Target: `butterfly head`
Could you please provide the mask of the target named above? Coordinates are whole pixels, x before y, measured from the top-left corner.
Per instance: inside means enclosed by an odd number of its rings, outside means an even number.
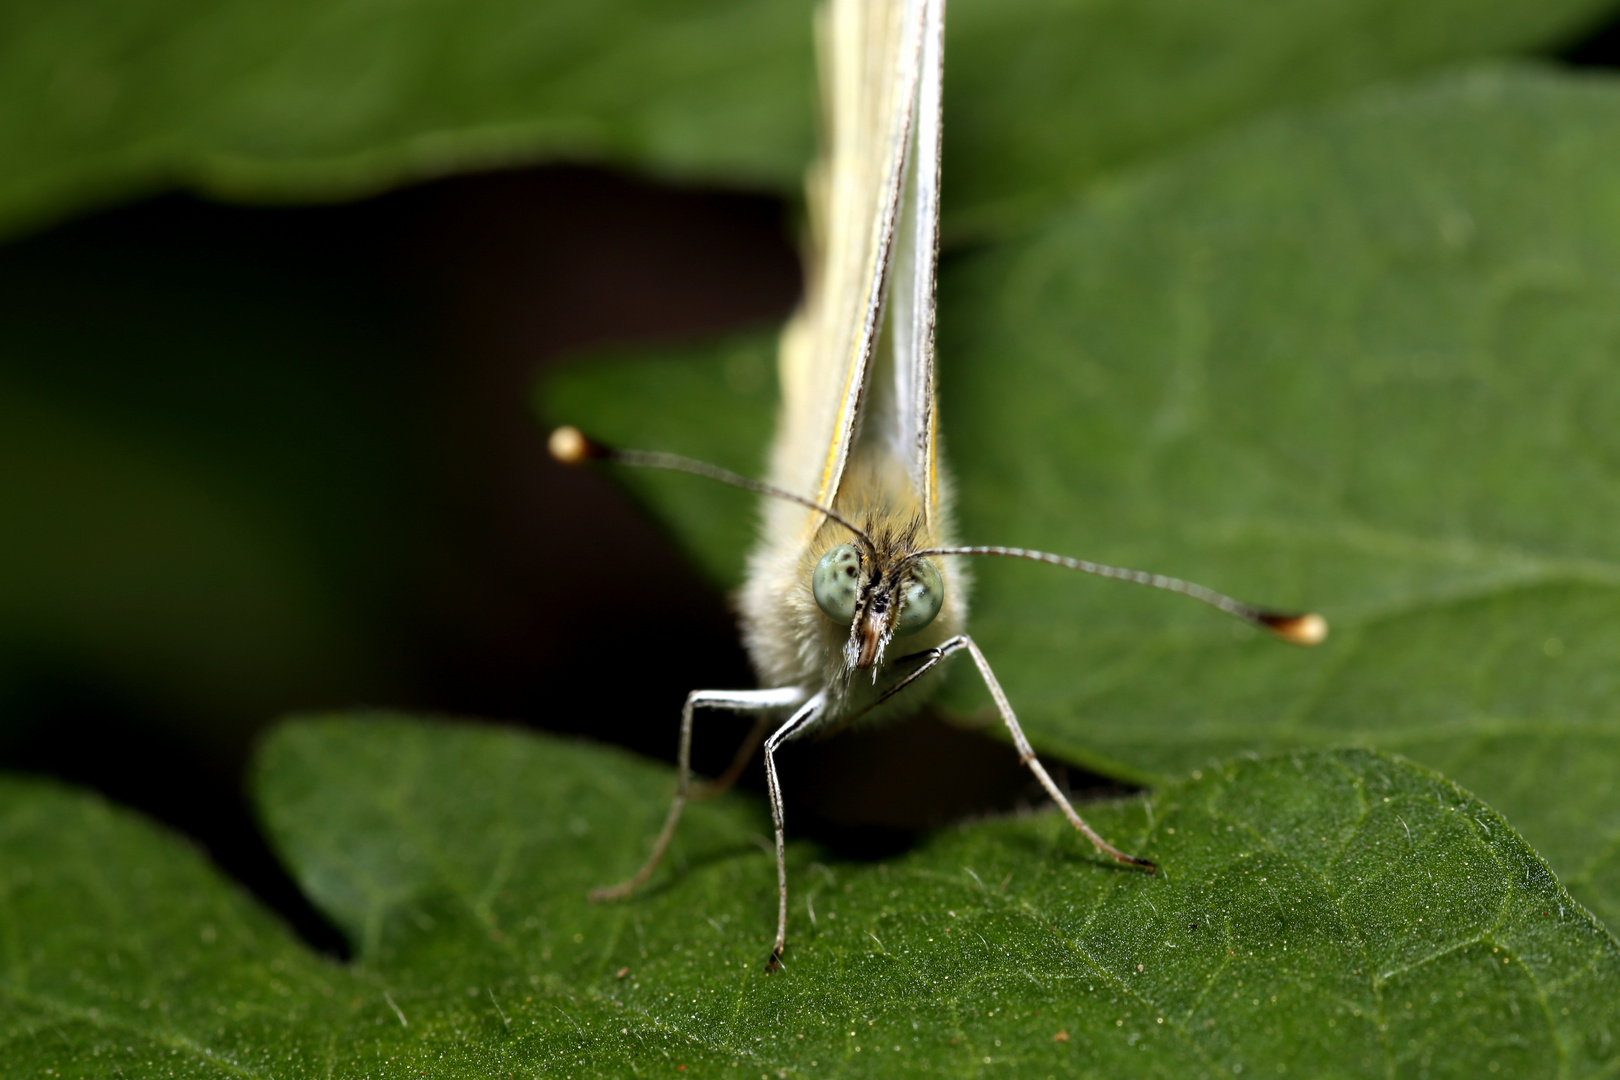
[[[843,651],[846,669],[870,670],[880,664],[887,645],[895,637],[913,634],[934,623],[946,596],[943,578],[933,562],[914,553],[915,527],[894,531],[867,529],[867,535],[829,549],[816,564],[812,576],[812,591],[818,607],[833,622],[849,627],[849,636]]]

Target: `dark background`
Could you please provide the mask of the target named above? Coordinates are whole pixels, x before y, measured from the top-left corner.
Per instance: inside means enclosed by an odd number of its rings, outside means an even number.
[[[231,693],[205,704],[138,693],[94,669],[26,650],[0,687],[0,767],[92,787],[189,835],[316,946],[341,955],[343,941],[303,900],[261,839],[242,787],[255,736],[282,713],[369,705],[491,719],[601,740],[673,761],[679,705],[688,689],[753,685],[725,603],[601,474],[564,469],[549,460],[530,391],[546,369],[602,346],[671,341],[780,324],[800,292],[793,208],[757,194],[668,188],[590,168],[558,166],[452,178],[348,205],[289,208],[226,206],[176,194],[109,211],[0,248],[0,322],[76,344],[67,357],[7,351],[4,375],[96,413],[143,417],[181,449],[246,478],[305,535],[365,646],[366,663]],[[1038,800],[1010,749],[989,737],[924,716],[795,750],[782,761],[792,829],[853,858],[893,853],[930,825]],[[236,369],[219,371],[215,349],[188,349],[201,311],[247,326],[250,343]],[[700,722],[694,760],[709,775],[722,770],[747,724],[722,714]],[[1620,58],[1620,22],[1559,57],[1572,64],[1613,67]],[[1109,791],[1104,779],[1067,770],[1076,791]],[[763,790],[757,763],[743,786]]]

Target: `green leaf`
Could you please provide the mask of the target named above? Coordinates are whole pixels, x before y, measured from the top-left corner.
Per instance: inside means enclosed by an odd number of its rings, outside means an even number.
[[[803,0],[621,0],[588,4],[429,0],[403,5],[361,0],[142,0],[108,9],[82,2],[23,0],[0,13],[0,233],[11,233],[81,208],[180,185],[238,199],[333,199],[459,170],[545,160],[600,161],[680,178],[764,186],[796,194],[815,139],[811,4]],[[1298,2],[1167,0],[1121,5],[1054,0],[959,0],[950,11],[948,210],[959,231],[1007,227],[1064,198],[1098,174],[1253,112],[1465,58],[1539,47],[1581,31],[1613,6],[1612,0],[1449,0]]]
[[[1355,743],[1397,750],[1447,772],[1504,810],[1587,904],[1620,925],[1620,720],[1613,705],[1620,669],[1620,500],[1615,487],[1620,336],[1620,90],[1614,82],[1524,70],[1481,72],[1273,120],[1100,192],[1029,239],[949,262],[942,271],[939,327],[944,443],[958,476],[963,541],[1036,547],[1190,578],[1267,605],[1325,611],[1335,629],[1326,646],[1308,653],[1281,646],[1182,599],[992,559],[978,564],[972,629],[1038,745],[1115,774],[1148,782],[1241,750]],[[713,446],[730,418],[702,397],[637,399],[632,377],[577,370],[564,388],[570,419],[629,443],[679,450],[692,444],[669,428],[676,416]],[[945,701],[960,713],[983,707],[971,670],[956,672]],[[757,424],[736,426],[733,462],[757,453]],[[661,418],[641,439],[628,419],[636,404]],[[613,396],[612,412],[591,403],[591,383]]]
[[[633,869],[663,814],[670,772],[610,750],[514,732],[374,717],[291,723],[265,746],[257,783],[267,821],[306,888],[348,931],[360,954],[351,968],[311,957],[183,844],[94,798],[23,780],[0,783],[0,930],[11,944],[0,967],[0,1029],[7,1075],[246,1076],[686,1075],[901,1076],[989,1070],[1004,1076],[1208,1077],[1287,1065],[1289,1075],[1599,1075],[1620,1032],[1620,945],[1576,905],[1501,817],[1428,770],[1366,752],[1344,751],[1231,762],[1164,789],[1152,799],[1087,807],[1105,833],[1162,861],[1155,878],[1100,861],[1055,813],[953,828],[889,864],[836,864],[801,843],[791,849],[793,935],[785,973],[761,971],[775,916],[774,867],[759,845],[764,808],[735,796],[692,807],[671,860],[641,896],[621,905],[589,905],[585,890]]]
[[[736,0],[627,0],[589,4],[432,0],[410,4],[311,0],[145,0],[108,10],[88,4],[26,0],[0,18],[0,233],[92,203],[138,195],[178,184],[230,197],[261,200],[342,198],[448,172],[543,160],[592,160],[634,165],[657,173],[795,188],[813,143],[813,71],[809,4]]]
[[[309,1036],[353,1015],[375,993],[366,979],[310,954],[277,922],[221,877],[191,846],[99,798],[44,782],[7,778],[0,782],[0,930],[6,943],[0,986],[0,1073],[9,1076],[267,1076],[314,1072],[326,1050]]]
[[[1537,48],[1565,40],[1616,9],[1611,0],[1576,0],[1532,5],[1492,0],[1431,0],[1394,4],[1353,0],[1277,3],[1272,0],[1141,0],[1129,4],[1064,0],[952,0],[948,13],[944,209],[948,233],[995,234],[1031,223],[1099,178],[1269,110],[1466,60]]]

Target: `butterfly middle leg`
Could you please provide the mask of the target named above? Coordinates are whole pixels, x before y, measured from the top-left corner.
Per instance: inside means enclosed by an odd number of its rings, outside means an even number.
[[[1012,739],[1021,763],[1030,769],[1076,830],[1080,832],[1101,852],[1121,863],[1145,868],[1151,873],[1156,870],[1155,864],[1149,860],[1120,851],[1097,834],[1080,816],[1039,760],[1021,729],[1011,705],[982,652],[970,636],[963,634],[949,639],[933,649],[900,659],[895,662],[918,661],[918,666],[885,692],[880,700],[886,700],[913,683],[934,666],[958,651],[967,651],[972,658]]]
[[[647,860],[633,876],[622,883],[593,890],[589,895],[592,901],[616,900],[627,897],[647,880],[659,864],[671,840],[685,804],[691,797],[690,751],[695,710],[699,707],[724,709],[728,711],[759,714],[763,718],[776,711],[802,705],[806,702],[807,692],[797,686],[771,689],[746,691],[697,690],[689,694],[683,707],[678,754],[677,789],[662,829]],[[728,769],[726,776],[734,780],[733,770]],[[778,817],[779,846],[781,831]]]

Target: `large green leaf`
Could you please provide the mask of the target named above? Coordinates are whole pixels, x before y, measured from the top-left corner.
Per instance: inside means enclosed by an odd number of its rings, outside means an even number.
[[[402,4],[362,0],[146,0],[109,9],[87,3],[23,0],[0,13],[0,231],[97,202],[179,184],[244,199],[321,199],[347,196],[451,171],[549,159],[612,161],[670,174],[795,187],[813,140],[813,64],[808,3],[753,0],[626,0],[590,4],[439,0]]]
[[[1620,665],[1620,497],[1614,484],[1620,324],[1620,90],[1610,80],[1491,70],[1268,122],[1100,193],[1030,239],[949,263],[941,276],[942,425],[959,480],[963,539],[1041,548],[1188,577],[1267,604],[1324,610],[1336,629],[1324,648],[1306,653],[1260,639],[1183,600],[1022,564],[982,562],[971,625],[1038,744],[1106,771],[1148,781],[1239,750],[1353,742],[1398,750],[1454,776],[1504,810],[1586,901],[1608,919],[1620,918],[1620,718],[1613,704]],[[549,410],[626,442],[708,450],[733,431],[732,464],[758,459],[758,422],[735,423],[717,359],[707,376],[578,370],[557,390]],[[946,700],[961,713],[978,709],[983,697],[962,670]],[[738,571],[741,551],[718,552],[710,525],[703,560]],[[711,392],[676,398],[678,378]]]
[[[1620,945],[1568,897],[1504,820],[1445,780],[1414,766],[1357,750],[1242,761],[1212,768],[1143,802],[1090,806],[1103,831],[1162,860],[1155,878],[1095,858],[1055,813],[953,829],[887,865],[829,863],[801,844],[792,849],[794,939],[783,974],[761,971],[776,906],[773,863],[759,848],[764,808],[734,797],[692,809],[671,862],[643,896],[621,905],[589,905],[584,891],[633,867],[669,796],[670,772],[600,748],[511,732],[375,718],[295,723],[271,737],[257,780],[266,819],[308,891],[344,926],[359,953],[352,969],[311,957],[183,844],[92,798],[30,781],[0,783],[1,1074],[9,1076],[835,1076],[939,1075],[1192,1077],[1249,1073],[1325,1076],[1607,1076],[1620,1027]]]
[[[762,185],[796,193],[813,141],[815,95],[809,0],[621,0],[593,3],[430,0],[404,5],[365,0],[142,0],[108,9],[79,0],[20,0],[0,11],[0,234],[89,205],[179,184],[240,199],[322,199],[346,196],[451,171],[538,160],[600,160],[673,176]],[[1379,1],[1167,0],[1133,4],[1055,0],[957,0],[951,12],[949,213],[965,228],[1005,224],[1070,193],[1100,171],[1258,109],[1460,59],[1541,46],[1586,28],[1613,0],[1415,0],[1394,6]]]

